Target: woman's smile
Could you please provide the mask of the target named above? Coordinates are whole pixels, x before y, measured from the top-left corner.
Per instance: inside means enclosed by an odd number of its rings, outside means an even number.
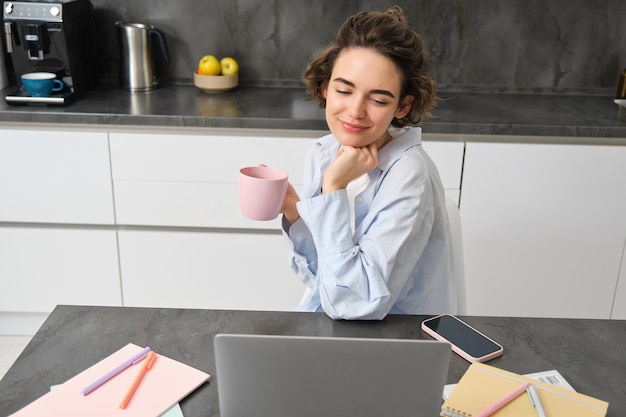
[[[348,122],[339,120],[341,121],[338,122],[343,126],[345,130],[351,133],[360,133],[367,130],[368,126],[361,125]]]

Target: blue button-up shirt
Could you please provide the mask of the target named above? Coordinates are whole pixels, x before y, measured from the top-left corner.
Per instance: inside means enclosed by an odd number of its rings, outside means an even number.
[[[316,141],[305,160],[304,183],[297,207],[301,218],[291,225],[283,217],[283,232],[289,238],[291,266],[309,289],[298,308],[302,311],[323,311],[335,319],[382,319],[388,314],[435,314],[456,312],[456,286],[451,235],[445,207],[445,195],[437,169],[422,147],[420,128],[408,128],[388,143],[378,153],[378,167],[369,173],[369,186],[355,199],[354,208],[355,225],[352,231],[348,193],[344,189],[321,195],[323,174],[338,152],[340,145],[331,134]]]

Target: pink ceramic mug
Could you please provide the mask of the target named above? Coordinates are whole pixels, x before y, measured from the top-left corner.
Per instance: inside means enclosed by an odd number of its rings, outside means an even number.
[[[239,180],[239,184],[240,204],[243,215],[248,218],[255,220],[272,220],[276,218],[280,212],[284,201],[288,184],[288,174],[281,170],[274,168],[262,166],[253,166],[240,169]]]

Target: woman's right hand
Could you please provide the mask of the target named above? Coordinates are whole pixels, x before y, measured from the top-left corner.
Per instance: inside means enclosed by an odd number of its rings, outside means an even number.
[[[281,212],[282,212],[291,225],[300,218],[299,211],[298,213],[296,203],[301,200],[300,199],[294,187],[289,183],[287,189],[285,198]]]

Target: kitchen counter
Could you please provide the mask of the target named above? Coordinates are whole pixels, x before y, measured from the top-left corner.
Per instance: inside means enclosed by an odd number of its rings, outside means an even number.
[[[230,92],[218,94],[207,94],[190,85],[166,85],[147,93],[131,93],[112,85],[103,85],[66,107],[22,106],[8,105],[3,99],[0,103],[0,125],[9,123],[28,124],[34,123],[117,126],[188,128],[282,129],[293,130],[327,130],[322,110],[313,102],[307,102],[304,87],[240,87]],[[443,91],[439,93],[441,100],[434,112],[435,117],[423,123],[424,131],[429,134],[514,136],[511,140],[528,141],[528,137],[543,137],[542,141],[554,142],[589,143],[591,137],[594,144],[626,144],[626,109],[619,107],[609,97],[593,95],[564,95],[450,92]],[[0,92],[3,96],[10,92],[10,88]]]
[[[46,393],[51,385],[61,383],[129,343],[150,347],[162,354],[211,374],[212,378],[180,403],[185,417],[219,416],[219,409],[213,345],[214,335],[221,333],[414,339],[429,338],[420,331],[420,323],[426,316],[391,315],[380,321],[334,321],[322,313],[268,312],[185,309],[57,306],[0,383],[0,416],[9,415]],[[626,400],[623,377],[626,372],[626,358],[623,354],[623,347],[626,342],[626,322],[617,320],[588,320],[492,317],[464,317],[467,322],[504,345],[504,355],[488,362],[492,366],[519,373],[526,373],[557,369],[576,391],[610,402],[607,417],[622,416],[626,413]],[[451,357],[447,383],[457,383],[470,363],[454,353]]]

